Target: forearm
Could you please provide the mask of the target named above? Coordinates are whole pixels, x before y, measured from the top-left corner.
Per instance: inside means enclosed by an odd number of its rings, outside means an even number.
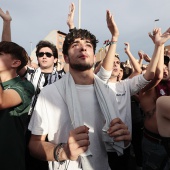
[[[53,152],[56,145],[53,144],[49,142],[43,141],[31,141],[30,139],[29,146],[29,150],[31,155],[36,158],[42,160],[50,161],[54,161],[54,156]]]
[[[67,144],[63,144],[63,147],[59,147],[58,148],[59,144],[55,144],[48,142],[45,141],[46,136],[44,135],[42,136],[32,135],[29,144],[29,150],[31,155],[36,158],[41,160],[48,161],[55,161],[54,155],[56,155],[58,156],[58,160],[61,161],[66,160],[69,158],[67,157],[68,149]],[[55,151],[55,154],[54,153]]]
[[[110,71],[113,69],[113,64],[116,52],[117,43],[118,37],[112,37],[110,46],[109,47],[108,51],[105,58],[104,59],[102,65],[105,70]]]
[[[155,75],[158,79],[162,79],[163,77],[163,72],[164,58],[164,45],[162,45],[160,51],[158,63],[156,70],[156,74]]]
[[[139,64],[130,51],[128,52],[127,53],[127,54],[129,58],[131,63],[134,70],[134,72],[141,74],[140,73],[142,72],[140,64]]]
[[[11,41],[11,21],[4,21],[3,24],[2,38],[2,41]]]
[[[147,80],[152,80],[154,78],[156,70],[156,68],[158,64],[159,57],[161,49],[161,46],[155,44],[155,46],[151,61],[148,66],[145,75],[144,73],[144,78]]]
[[[143,60],[144,59],[140,58],[138,64],[139,62],[140,67],[142,67]]]

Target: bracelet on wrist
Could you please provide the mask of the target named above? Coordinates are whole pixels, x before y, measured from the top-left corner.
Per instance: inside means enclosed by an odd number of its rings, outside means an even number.
[[[116,44],[118,42],[116,41],[111,41],[110,40],[109,45]]]
[[[61,161],[59,159],[60,154],[64,146],[64,145],[65,144],[61,143],[59,144],[55,147],[53,152],[54,158],[55,160],[61,164],[62,164],[66,161],[65,160]]]
[[[115,44],[118,42],[116,41],[108,41],[106,44],[106,46],[110,45]]]

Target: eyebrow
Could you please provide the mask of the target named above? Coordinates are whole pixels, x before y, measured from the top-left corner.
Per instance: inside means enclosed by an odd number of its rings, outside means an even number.
[[[76,43],[80,43],[80,40],[77,40],[72,43],[72,44]],[[92,41],[86,40],[84,41],[87,43],[93,44],[90,42]]]

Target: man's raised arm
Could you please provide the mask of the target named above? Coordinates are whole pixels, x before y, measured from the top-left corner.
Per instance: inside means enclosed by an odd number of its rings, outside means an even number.
[[[0,15],[3,20],[3,25],[2,36],[1,40],[4,41],[11,41],[11,23],[12,19],[8,11],[6,11],[6,14],[0,7]]]
[[[110,31],[111,35],[111,40],[110,42],[108,51],[105,58],[104,57],[103,63],[102,65],[105,70],[110,71],[113,69],[113,63],[116,52],[116,48],[119,35],[119,31],[117,26],[112,15],[111,14],[109,10],[107,10],[106,15],[107,25]]]

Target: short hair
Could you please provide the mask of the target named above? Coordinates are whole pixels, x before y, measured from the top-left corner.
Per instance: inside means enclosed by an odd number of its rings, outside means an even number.
[[[73,29],[73,31],[72,31],[66,35],[65,40],[63,44],[63,53],[64,55],[68,55],[68,50],[70,46],[74,41],[77,38],[86,39],[90,41],[93,47],[94,51],[94,53],[95,53],[97,42],[98,44],[98,41],[94,35],[87,30],[83,29]]]
[[[0,52],[3,52],[7,54],[10,54],[12,57],[21,61],[21,65],[17,68],[17,72],[18,71],[24,67],[26,64],[27,66],[28,59],[28,55],[24,48],[13,42],[3,41],[1,42],[0,43]]]
[[[43,40],[39,41],[39,42],[36,46],[36,55],[38,58],[38,54],[41,48],[47,47],[51,49],[53,54],[54,58],[58,58],[58,52],[56,46],[50,42],[45,40]]]
[[[119,58],[119,62],[120,60],[119,55],[117,54],[115,54],[115,56],[118,60]]]

